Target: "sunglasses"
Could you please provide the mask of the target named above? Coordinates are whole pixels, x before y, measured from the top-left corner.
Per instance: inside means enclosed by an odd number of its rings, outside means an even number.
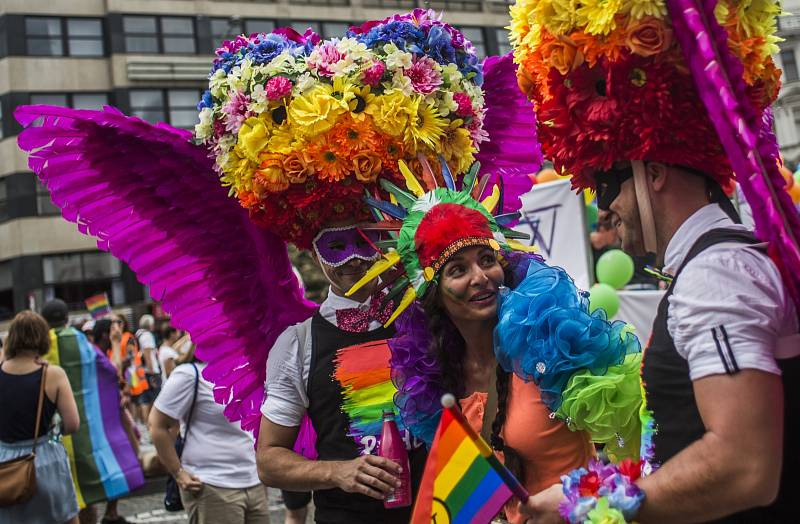
[[[621,187],[623,183],[633,176],[633,169],[631,165],[623,168],[613,169],[595,174],[597,205],[600,210],[608,210],[621,191]]]

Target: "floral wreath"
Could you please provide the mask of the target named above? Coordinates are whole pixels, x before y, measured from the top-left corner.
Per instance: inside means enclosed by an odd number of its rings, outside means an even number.
[[[733,177],[730,163],[697,90],[674,33],[664,0],[647,0],[634,2],[589,0],[518,0],[512,8],[511,36],[520,87],[534,102],[538,118],[538,132],[545,156],[553,161],[557,170],[571,174],[576,187],[594,187],[592,172],[609,169],[618,161],[647,160],[673,163],[679,157],[681,164],[709,174],[724,187]],[[745,2],[718,0],[714,13],[717,21],[727,32],[730,51],[743,63],[748,99],[760,113],[776,99],[780,84],[780,73],[769,55],[777,53],[776,16],[782,11],[777,1]]]
[[[343,37],[323,40],[310,29],[303,35],[286,28],[227,41],[217,50],[208,85],[200,103],[200,122],[196,127],[196,139],[211,149],[221,181],[250,213],[254,221],[301,247],[307,247],[322,223],[345,218],[369,218],[369,212],[361,199],[365,188],[370,193],[377,191],[377,179],[402,180],[397,163],[402,159],[416,166],[422,157],[434,161],[441,154],[454,174],[464,174],[487,135],[483,130],[484,102],[481,67],[472,45],[458,30],[440,21],[432,10],[418,10],[354,27]]]

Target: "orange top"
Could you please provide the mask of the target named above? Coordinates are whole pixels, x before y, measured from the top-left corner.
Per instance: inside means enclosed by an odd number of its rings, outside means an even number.
[[[550,418],[550,412],[542,401],[538,387],[532,382],[526,383],[515,375],[512,378],[505,423],[502,436],[506,445],[515,449],[522,458],[525,478],[521,479],[524,486],[532,495],[560,482],[560,476],[578,467],[586,466],[591,458],[595,456],[594,448],[586,433],[570,431],[562,421]],[[472,428],[480,434],[487,397],[487,392],[475,392],[466,398],[459,400],[462,412]],[[513,524],[525,523],[525,519],[516,511],[517,503],[516,499],[512,499],[505,509],[508,520]]]

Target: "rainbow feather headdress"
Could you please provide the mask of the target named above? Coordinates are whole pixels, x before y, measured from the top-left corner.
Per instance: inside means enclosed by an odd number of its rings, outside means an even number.
[[[199,104],[200,121],[195,130],[197,139],[213,153],[217,174],[257,224],[277,233],[280,237],[306,249],[322,223],[350,218],[369,219],[369,213],[361,198],[364,188],[374,192],[377,179],[401,181],[398,160],[416,165],[418,155],[433,161],[442,154],[453,173],[463,174],[472,162],[481,142],[488,138],[483,129],[485,108],[482,67],[470,42],[458,30],[442,22],[433,11],[420,9],[353,27],[343,37],[323,40],[309,29],[303,36],[288,28],[236,38],[220,47],[209,78],[209,87]]]
[[[516,239],[528,239],[528,234],[519,233],[506,226],[521,217],[518,212],[502,213],[503,183],[501,177],[484,199],[477,200],[486,192],[491,176],[479,177],[480,164],[475,161],[464,177],[460,189],[456,189],[456,182],[444,158],[440,157],[442,186],[427,159],[420,157],[421,172],[417,177],[402,160],[398,163],[405,180],[407,191],[385,179],[379,183],[390,195],[389,202],[368,196],[364,199],[375,211],[380,222],[360,226],[365,230],[389,231],[393,238],[381,242],[379,246],[385,253],[346,294],[350,295],[379,276],[384,275],[383,286],[392,285],[386,300],[402,295],[399,305],[385,325],[390,324],[417,299],[424,296],[431,282],[435,282],[444,263],[459,250],[469,246],[485,245],[499,251],[532,251],[531,247],[522,244]]]

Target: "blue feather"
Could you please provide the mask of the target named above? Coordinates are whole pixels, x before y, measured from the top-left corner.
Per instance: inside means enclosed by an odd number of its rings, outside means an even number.
[[[377,200],[369,196],[365,196],[364,199],[367,204],[386,213],[395,218],[402,220],[407,216],[407,211],[401,207],[389,202]]]
[[[442,173],[443,178],[446,186],[449,190],[455,190],[455,181],[451,172],[450,171],[445,159],[442,155],[439,155],[439,160],[441,165]]]

